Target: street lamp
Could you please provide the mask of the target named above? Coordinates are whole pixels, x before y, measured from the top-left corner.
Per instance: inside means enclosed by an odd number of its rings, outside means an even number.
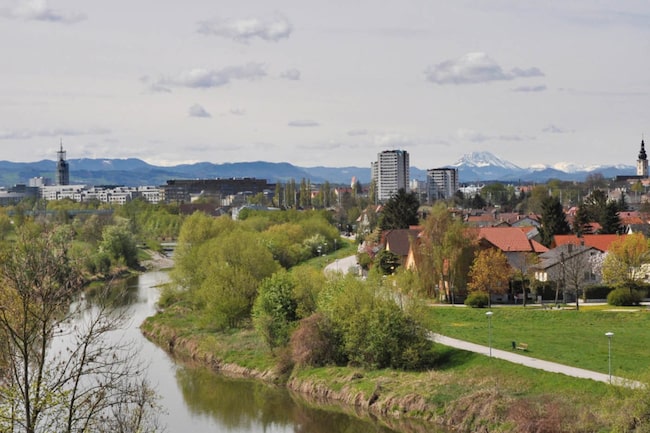
[[[492,357],[492,339],[491,322],[491,318],[493,314],[493,312],[491,311],[485,312],[488,319],[489,337],[489,357]]]
[[[613,332],[606,332],[605,334],[608,338],[608,365],[609,379],[610,385],[612,382],[612,377],[611,356],[611,344],[612,338],[614,334]]]

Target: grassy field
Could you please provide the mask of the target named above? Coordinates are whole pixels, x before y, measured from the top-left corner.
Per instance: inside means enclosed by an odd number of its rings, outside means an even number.
[[[608,338],[604,333],[612,331],[612,374],[636,380],[646,375],[650,361],[650,313],[645,307],[635,308],[616,308],[608,306],[583,306],[578,310],[545,310],[529,307],[498,306],[492,309],[494,313],[491,320],[493,348],[512,351],[512,341],[528,343],[528,355],[533,357],[605,373],[608,373]],[[489,336],[487,309],[479,309],[441,306],[431,308],[430,313],[434,332],[480,344],[487,345]]]

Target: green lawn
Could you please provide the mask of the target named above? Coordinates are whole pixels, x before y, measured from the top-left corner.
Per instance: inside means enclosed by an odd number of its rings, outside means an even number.
[[[646,375],[650,360],[650,312],[645,308],[583,307],[579,310],[545,310],[528,307],[501,307],[495,306],[491,320],[493,349],[512,350],[512,341],[529,343],[529,356],[587,369],[607,373],[608,369],[608,337],[604,334],[610,331],[614,333],[612,340],[612,374],[633,379]],[[487,309],[436,306],[430,310],[433,331],[447,336],[487,345],[489,336]]]

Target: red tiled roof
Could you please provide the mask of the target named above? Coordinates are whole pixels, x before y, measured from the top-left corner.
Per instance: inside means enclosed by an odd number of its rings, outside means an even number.
[[[611,234],[586,234],[579,238],[575,235],[571,234],[572,235],[555,235],[553,242],[555,246],[566,245],[564,244],[584,245],[593,247],[603,252],[608,251],[610,244],[621,237],[623,235]]]
[[[478,229],[478,239],[484,239],[505,252],[544,252],[548,249],[534,240],[529,240],[525,231],[518,227],[486,227]]]

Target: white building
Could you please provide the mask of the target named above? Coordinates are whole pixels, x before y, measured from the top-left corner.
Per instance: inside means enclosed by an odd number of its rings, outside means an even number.
[[[431,202],[438,200],[445,200],[453,198],[454,194],[459,190],[458,169],[454,168],[436,168],[436,169],[427,169],[427,183],[428,201]]]
[[[377,161],[371,164],[372,178],[376,185],[377,197],[378,201],[383,202],[387,201],[401,189],[409,192],[409,174],[410,170],[409,155],[407,151],[400,150],[381,151],[377,156]]]

